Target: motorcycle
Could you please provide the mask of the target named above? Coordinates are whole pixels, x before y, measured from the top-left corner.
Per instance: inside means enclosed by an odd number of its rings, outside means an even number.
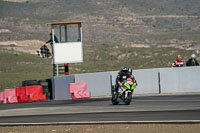
[[[132,99],[132,95],[134,90],[136,87],[136,83],[131,80],[133,79],[128,78],[128,79],[122,82],[122,86],[120,87],[119,88],[117,93],[116,90],[114,86],[112,86],[112,104],[114,105],[118,105],[120,101],[122,101],[127,105],[129,105]]]

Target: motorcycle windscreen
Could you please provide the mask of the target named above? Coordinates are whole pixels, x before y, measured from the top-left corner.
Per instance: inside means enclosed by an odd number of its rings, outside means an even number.
[[[82,42],[70,42],[66,43],[55,43],[53,46],[53,50],[54,54],[53,59],[54,57],[54,63],[57,64],[72,63],[76,63],[83,62],[83,55]]]

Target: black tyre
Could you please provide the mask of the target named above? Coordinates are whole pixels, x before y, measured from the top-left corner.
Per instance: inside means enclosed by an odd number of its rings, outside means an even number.
[[[46,94],[46,98],[49,99],[50,99],[51,95],[48,84],[49,83],[45,80],[40,80],[39,83],[42,87],[43,89],[43,94]]]
[[[39,81],[39,84],[42,86],[48,86],[48,82],[44,81]]]
[[[43,87],[43,94],[46,93],[50,92],[49,91],[48,89],[44,89]]]
[[[119,103],[117,100],[117,98],[113,97],[112,98],[112,104],[114,105],[118,105]]]
[[[50,99],[53,99],[53,95],[52,86],[52,79],[48,79],[46,80],[48,83],[48,89],[50,93]]]
[[[26,86],[39,85],[39,82],[36,80],[26,80],[22,82],[22,86]]]
[[[132,93],[130,91],[127,96],[127,100],[126,98],[125,101],[124,101],[126,105],[130,105],[130,103],[132,99]]]
[[[51,95],[50,92],[47,92],[46,94],[46,98],[49,100]]]
[[[113,84],[111,90],[112,100],[111,98],[112,102],[113,105],[118,105],[119,103],[117,100],[116,91],[114,86]]]

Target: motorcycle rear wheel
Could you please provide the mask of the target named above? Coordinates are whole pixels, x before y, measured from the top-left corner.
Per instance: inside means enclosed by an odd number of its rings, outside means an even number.
[[[112,98],[112,104],[114,105],[118,105],[119,103],[117,100],[117,98],[113,97]]]
[[[114,105],[118,105],[119,103],[117,99],[116,91],[114,86],[113,84],[111,90],[112,97],[111,101],[112,99],[112,104]]]

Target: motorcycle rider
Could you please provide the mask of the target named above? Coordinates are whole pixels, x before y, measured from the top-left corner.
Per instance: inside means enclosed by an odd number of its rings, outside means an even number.
[[[123,81],[129,79],[127,78],[131,78],[134,84],[137,86],[137,83],[133,75],[132,74],[132,69],[130,69],[126,66],[123,66],[120,71],[119,71],[117,76],[116,81],[115,89],[118,94],[119,89],[122,85],[122,83]]]
[[[53,43],[52,33],[50,33],[50,40],[47,41],[46,44],[49,43],[50,43],[51,47]],[[58,38],[57,39],[56,35],[54,35],[54,39],[55,43],[59,43]]]

